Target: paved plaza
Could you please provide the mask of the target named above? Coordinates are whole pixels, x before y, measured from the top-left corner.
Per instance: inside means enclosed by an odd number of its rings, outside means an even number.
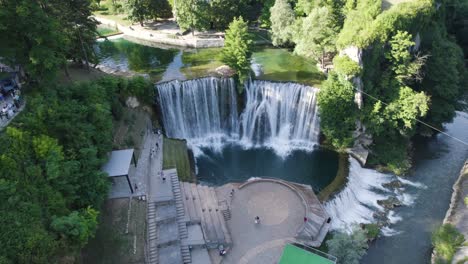
[[[242,263],[269,264],[277,262],[281,256],[282,250],[285,244],[292,241],[303,224],[305,213],[305,208],[300,197],[296,193],[286,186],[273,182],[258,182],[246,186],[240,189],[236,189],[231,201],[231,209],[232,217],[228,224],[232,236],[233,246],[226,255],[223,263],[229,264]],[[257,225],[254,221],[255,216],[259,216],[261,223]]]

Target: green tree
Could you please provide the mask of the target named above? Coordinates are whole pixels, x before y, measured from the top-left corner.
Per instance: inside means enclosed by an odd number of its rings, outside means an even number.
[[[179,26],[182,30],[186,30],[190,29],[193,35],[195,30],[203,30],[209,28],[209,2],[202,0],[187,0],[185,1],[176,1],[175,6],[175,15],[177,22]]]
[[[246,5],[244,0],[211,0],[210,3],[210,22],[212,23],[212,27],[219,29],[224,29],[228,27],[229,23],[233,21],[234,17],[240,16],[242,10]]]
[[[463,235],[451,224],[444,224],[435,230],[432,235],[432,243],[434,247],[436,255],[436,259],[438,263],[452,263],[452,259],[455,253],[460,246],[464,243],[465,239]]]
[[[345,55],[341,56],[342,55],[338,56],[335,56],[333,60],[334,69],[337,73],[342,75],[346,77],[351,77],[356,76],[360,74],[362,69],[361,68],[358,63],[352,60],[349,56]]]
[[[88,240],[93,237],[97,228],[97,220],[98,212],[92,208],[88,207],[82,211],[74,211],[67,216],[57,217],[54,218],[51,224],[52,229],[56,232],[62,237],[70,241],[70,245],[78,246],[76,247],[80,248],[87,244]]]
[[[302,18],[301,24],[294,35],[294,42],[296,43],[295,52],[296,53],[303,56],[316,59],[320,61],[323,67],[325,57],[328,53],[332,53],[336,51],[335,43],[337,34],[336,29],[333,24],[332,18],[329,11],[326,7],[321,7],[319,8],[314,8],[306,18]]]
[[[295,6],[295,11],[298,16],[307,16],[316,5],[316,1],[308,0],[297,0],[297,2]]]
[[[335,73],[331,72],[320,91],[318,99],[321,122],[321,128],[324,134],[331,144],[337,148],[342,149],[350,146],[353,140],[352,137],[352,133],[355,129],[355,125],[357,114],[357,106],[354,102],[354,93],[353,86],[350,82],[339,76]]]
[[[335,233],[332,239],[327,242],[328,249],[330,254],[337,257],[339,264],[359,264],[360,259],[365,253],[368,246],[367,243],[366,233],[362,229],[354,228],[351,234],[344,233],[340,232]]]
[[[145,20],[149,15],[149,10],[148,1],[142,0],[128,0],[125,2],[125,6],[127,11],[127,15],[130,21],[137,22],[143,27],[144,25],[143,23]]]
[[[173,14],[172,13],[172,8],[168,0],[147,0],[148,2],[148,11],[147,18],[156,20],[159,18],[171,18]]]
[[[4,1],[0,1],[0,34],[3,38],[0,42],[0,57],[2,57],[2,61],[14,66],[18,65],[27,72],[30,78],[41,81],[45,81],[53,78],[60,65],[64,65],[65,57],[61,49],[68,44],[66,38],[61,33],[60,25],[57,20],[47,14],[37,1],[27,0],[23,1],[9,0]]]
[[[245,80],[250,72],[250,60],[252,53],[252,44],[253,42],[251,36],[248,31],[248,27],[247,22],[244,21],[242,17],[234,19],[230,24],[228,30],[226,31],[225,44],[223,49],[221,53],[221,60],[236,71],[240,79],[241,80]]]
[[[271,27],[271,19],[270,21],[271,11],[270,13],[271,7],[275,4],[275,0],[263,0],[263,5],[261,11],[260,17],[259,18],[260,26],[266,28]]]
[[[460,47],[454,42],[443,35],[443,30],[440,26],[434,25],[431,28],[432,38],[430,44],[430,50],[427,51],[430,55],[424,68],[425,72],[424,78],[420,89],[425,90],[431,96],[432,104],[426,119],[424,120],[442,129],[442,123],[450,121],[455,115],[455,110],[462,108],[459,100],[468,89],[468,73],[464,63],[463,53]],[[422,131],[426,133],[431,131],[426,129]]]
[[[271,7],[270,11],[271,15],[270,16],[272,37],[273,45],[277,46],[286,44],[292,41],[293,33],[293,27],[295,20],[294,13],[292,9],[290,4],[285,0],[276,0],[274,5]]]
[[[412,36],[408,32],[404,31],[398,31],[392,38],[390,41],[391,50],[387,52],[386,56],[392,64],[392,69],[397,77],[395,77],[399,82],[403,83],[413,78],[418,79],[418,80],[422,79],[420,71],[425,62],[426,58],[425,56],[417,57],[413,56],[410,52],[410,48],[416,44],[411,40]]]

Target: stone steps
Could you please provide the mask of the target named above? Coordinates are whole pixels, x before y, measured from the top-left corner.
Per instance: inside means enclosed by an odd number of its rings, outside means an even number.
[[[155,220],[156,216],[156,203],[152,202],[148,202],[147,207],[147,214],[148,218],[147,223],[148,223],[147,230],[148,238],[147,236],[148,242],[148,258],[150,264],[158,264],[158,249],[155,242],[157,239],[157,225]]]
[[[191,263],[192,259],[191,260],[191,255],[189,247],[185,245],[181,245],[181,251],[183,262],[184,264],[188,264]]]

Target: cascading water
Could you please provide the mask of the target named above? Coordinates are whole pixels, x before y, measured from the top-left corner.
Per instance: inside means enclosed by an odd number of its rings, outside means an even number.
[[[319,125],[319,119],[316,106],[317,98],[317,89],[310,87],[294,83],[280,83],[264,81],[252,81],[246,87],[246,106],[241,118],[242,142],[247,145],[251,144],[271,147],[280,155],[284,156],[292,149],[310,149],[318,143]]]
[[[237,107],[235,82],[231,79],[203,78],[183,82],[175,81],[158,84],[157,88],[166,132],[168,137],[174,138],[187,139],[189,144],[197,146],[215,146],[221,144],[227,138],[237,138],[239,125]]]
[[[415,198],[404,192],[405,187],[420,188],[425,188],[425,186],[419,183],[415,183],[392,175],[386,174],[370,169],[362,168],[358,161],[351,157],[349,159],[350,165],[348,182],[344,189],[331,200],[325,204],[325,208],[332,220],[332,229],[339,230],[351,230],[352,224],[367,223],[372,223],[376,222],[375,213],[382,213],[387,220],[387,224],[394,224],[402,219],[393,212],[389,209],[386,213],[385,210],[378,202],[393,197],[397,198],[403,205],[410,206]],[[397,180],[400,182],[403,187],[395,188],[393,191],[384,187],[384,184]],[[399,233],[388,226],[381,230],[383,234],[387,236],[398,234]]]
[[[192,148],[205,147],[220,148],[226,141],[237,141],[247,148],[261,146],[272,147],[281,157],[286,155],[293,149],[299,149],[310,150],[317,144],[319,131],[319,119],[316,105],[317,97],[317,89],[294,83],[280,83],[264,81],[252,81],[246,84],[246,106],[239,119],[237,108],[237,97],[235,84],[232,79],[221,79],[211,77],[180,82],[176,81],[158,84],[157,88],[167,137],[186,139]]]

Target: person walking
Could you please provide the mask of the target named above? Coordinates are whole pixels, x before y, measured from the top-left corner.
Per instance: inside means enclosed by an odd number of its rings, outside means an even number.
[[[256,216],[255,219],[255,224],[259,224],[260,223],[260,219],[259,216]]]

